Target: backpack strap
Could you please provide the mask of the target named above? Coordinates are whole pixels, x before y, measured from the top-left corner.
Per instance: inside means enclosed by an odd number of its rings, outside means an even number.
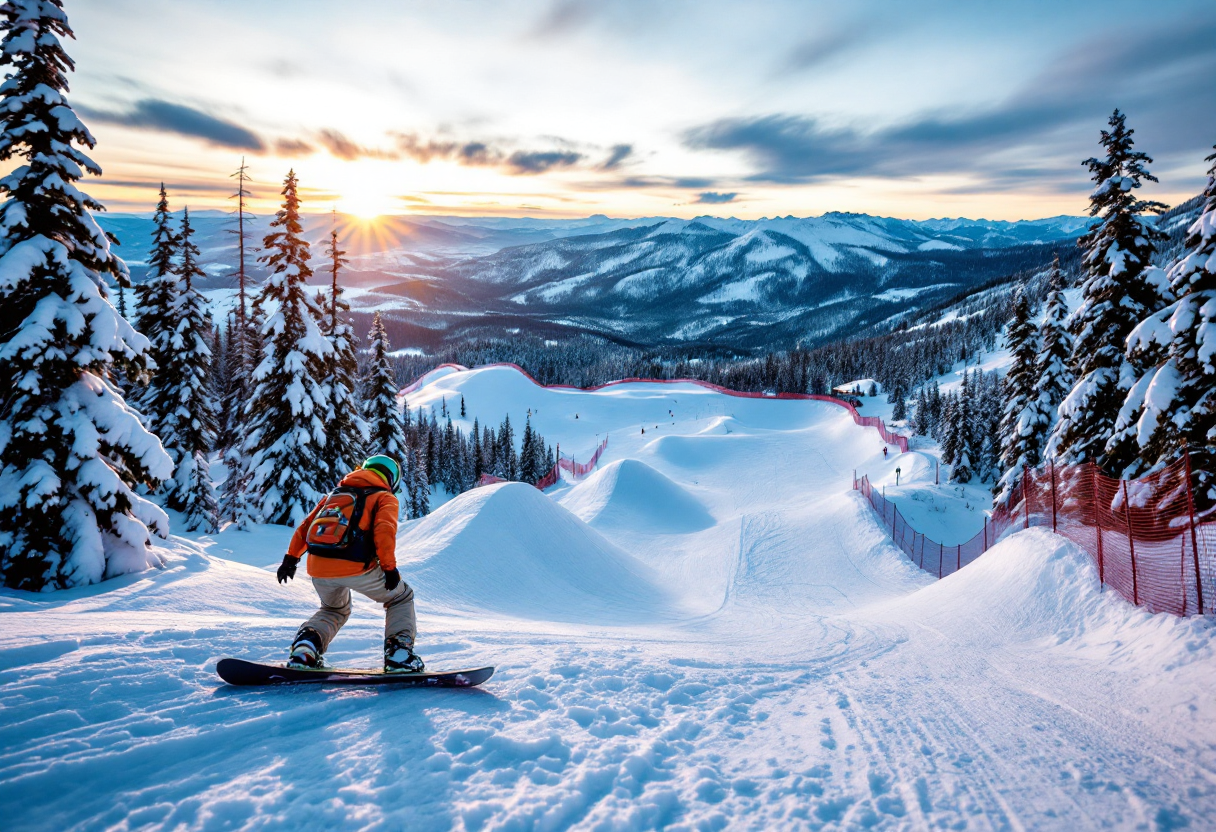
[[[389,491],[389,489],[381,486],[357,487],[352,486],[345,489],[356,494],[356,503],[351,518],[352,533],[362,537],[363,533],[359,526],[366,503],[368,497],[375,493],[383,491]],[[370,567],[373,561],[379,561],[375,548],[374,529],[376,506],[373,506],[372,513],[367,531],[368,539],[363,541],[364,558],[363,562],[365,567]]]

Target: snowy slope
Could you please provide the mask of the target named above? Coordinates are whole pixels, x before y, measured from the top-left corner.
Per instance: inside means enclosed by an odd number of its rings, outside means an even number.
[[[355,829],[772,828],[1204,828],[1216,805],[1216,711],[1211,623],[1149,616],[1102,592],[1085,557],[1041,529],[1015,534],[957,575],[937,583],[902,559],[849,484],[854,468],[881,478],[897,460],[923,478],[916,454],[883,461],[880,441],[829,403],[731,398],[690,385],[630,384],[593,393],[540,389],[511,369],[437,373],[409,396],[412,407],[465,397],[469,416],[531,423],[583,460],[607,432],[608,452],[597,474],[542,494],[518,483],[476,490],[401,528],[403,574],[418,591],[421,654],[435,667],[489,662],[500,669],[482,691],[244,690],[221,687],[212,670],[224,654],[277,659],[316,600],[304,580],[279,588],[271,572],[287,536],[281,528],[174,541],[167,569],[54,596],[0,593],[0,705],[4,712],[0,794],[11,829],[254,828]],[[376,658],[382,618],[376,604],[356,601],[354,617],[330,650],[335,663],[369,663]]]

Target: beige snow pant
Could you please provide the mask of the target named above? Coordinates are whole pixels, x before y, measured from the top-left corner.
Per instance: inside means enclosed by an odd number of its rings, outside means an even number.
[[[385,588],[384,573],[378,564],[368,571],[356,576],[332,578],[311,578],[321,601],[321,608],[302,626],[312,628],[322,637],[321,652],[325,651],[339,630],[349,619],[352,609],[351,589],[383,605],[386,613],[385,638],[395,636],[408,645],[414,645],[416,623],[413,590],[403,579],[392,592]]]

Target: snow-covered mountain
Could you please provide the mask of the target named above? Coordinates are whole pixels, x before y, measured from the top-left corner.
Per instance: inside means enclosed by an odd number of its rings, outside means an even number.
[[[818,217],[747,220],[715,217],[551,220],[521,218],[387,217],[370,224],[346,216],[338,219],[339,232],[353,259],[345,277],[356,313],[378,310],[412,328],[409,346],[427,347],[468,334],[494,335],[518,329],[549,332],[592,332],[635,343],[714,343],[739,347],[821,342],[847,331],[863,331],[904,311],[934,304],[997,277],[1043,266],[1056,248],[1069,248],[1091,219],[1064,217],[1019,222],[955,219],[915,221],[833,212]],[[230,216],[200,211],[196,222],[213,290],[231,288],[236,256]],[[132,215],[108,215],[102,223],[130,246],[143,246],[150,235],[150,220]],[[319,244],[332,226],[330,215],[307,217],[306,234]],[[139,280],[142,250],[124,250]],[[256,218],[250,232],[256,241],[265,233],[268,218]]]

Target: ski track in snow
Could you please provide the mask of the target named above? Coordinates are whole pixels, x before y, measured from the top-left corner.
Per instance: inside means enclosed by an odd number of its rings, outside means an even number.
[[[879,481],[898,463],[882,459],[881,442],[831,405],[729,398],[688,385],[628,385],[594,393],[540,390],[509,369],[439,374],[408,398],[414,408],[466,396],[469,414],[497,421],[504,409],[578,454],[610,430],[609,452],[596,475],[544,495],[519,484],[480,489],[401,529],[403,575],[418,589],[421,652],[433,669],[491,663],[499,670],[482,689],[463,691],[227,687],[213,673],[220,656],[278,659],[316,600],[306,579],[279,588],[272,575],[289,530],[269,528],[172,542],[165,569],[53,595],[0,593],[0,708],[0,793],[8,829],[689,829],[1150,829],[1205,828],[1216,804],[1213,641],[1209,622],[1148,615],[1101,591],[1082,555],[1041,529],[1015,534],[960,574],[937,583],[903,560],[849,484],[854,466]],[[334,664],[364,665],[377,657],[382,619],[377,606],[362,599],[329,653]],[[482,551],[488,576],[498,557],[529,571],[498,591],[496,580],[449,579]],[[619,581],[599,607],[584,599],[608,575]],[[932,470],[903,460],[912,484],[932,482]],[[530,517],[527,528],[504,528],[517,513]]]

